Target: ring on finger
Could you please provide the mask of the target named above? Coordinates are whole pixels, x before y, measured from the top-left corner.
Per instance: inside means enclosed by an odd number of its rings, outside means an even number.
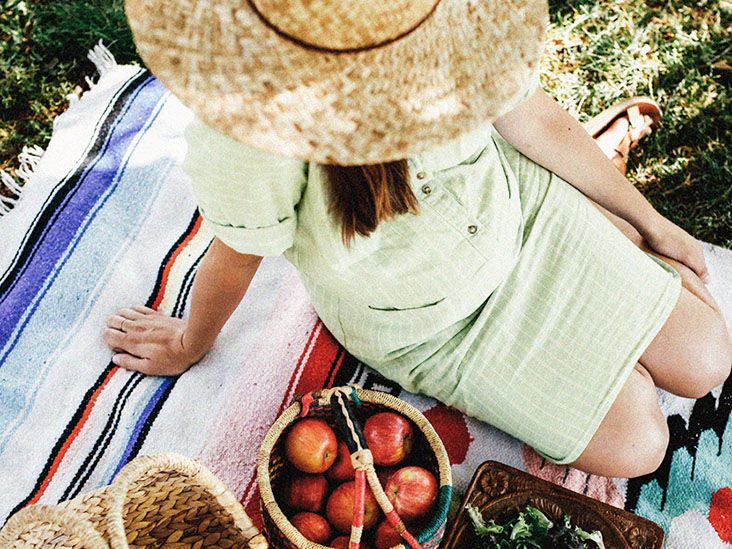
[[[127,331],[125,328],[125,322],[129,321],[127,320],[129,319],[123,318],[120,324],[120,330],[125,333],[127,333]]]

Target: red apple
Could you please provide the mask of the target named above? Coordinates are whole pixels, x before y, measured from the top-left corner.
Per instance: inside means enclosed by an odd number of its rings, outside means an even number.
[[[324,420],[307,418],[295,423],[288,432],[285,441],[285,452],[290,462],[298,469],[306,473],[324,473],[334,463],[337,453],[337,440],[333,431]]]
[[[298,475],[288,479],[284,487],[283,500],[285,505],[295,510],[302,511],[320,512],[325,502],[328,491],[328,483],[323,475]]]
[[[423,468],[415,466],[409,466],[400,469],[393,474],[387,483],[385,490],[387,497],[392,503],[397,513],[405,523],[411,522],[427,514],[432,508],[437,498],[438,484],[433,474]]]
[[[330,547],[337,549],[349,549],[350,538],[347,536],[340,536],[334,539],[329,543]]]
[[[335,529],[345,533],[350,532],[353,519],[353,513],[355,486],[355,482],[351,481],[340,485],[331,493],[326,505],[326,516]],[[378,504],[370,488],[366,485],[364,502],[365,506],[364,513],[364,530],[371,528],[377,521],[379,517],[380,511]]]
[[[350,540],[349,536],[339,536],[330,542],[330,547],[337,549],[349,549]],[[369,545],[362,542],[360,544],[360,549],[370,549]]]
[[[355,471],[353,468],[349,449],[345,442],[340,441],[338,444],[338,453],[336,461],[331,468],[326,472],[329,479],[338,482],[342,482],[352,480],[355,478]]]
[[[393,466],[402,462],[411,451],[413,438],[412,427],[408,420],[399,414],[391,412],[380,412],[368,418],[364,426],[364,437],[373,456],[374,464],[382,466]]]
[[[389,549],[402,543],[402,538],[393,526],[386,520],[380,523],[375,532],[374,541],[376,549]]]
[[[309,512],[299,512],[290,519],[291,524],[307,539],[315,543],[322,544],[326,543],[331,536],[331,528],[328,522],[321,516],[315,513]]]

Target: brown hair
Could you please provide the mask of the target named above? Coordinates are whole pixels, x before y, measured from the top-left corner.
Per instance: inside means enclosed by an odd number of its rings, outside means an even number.
[[[381,221],[409,212],[418,212],[417,200],[410,186],[407,160],[403,159],[384,163],[356,166],[343,166],[331,164],[324,164],[329,197],[329,205],[331,213],[341,225],[343,243],[348,246],[356,235],[369,236]]]

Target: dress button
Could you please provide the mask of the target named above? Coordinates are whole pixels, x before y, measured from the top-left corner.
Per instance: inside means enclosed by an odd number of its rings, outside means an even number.
[[[426,173],[423,171],[419,171],[416,175],[417,178],[421,180],[426,178]]]
[[[475,225],[469,225],[467,229],[470,234],[474,234],[478,231],[478,227]]]
[[[421,191],[426,195],[429,195],[432,191],[431,187],[428,185],[426,184],[421,187]]]

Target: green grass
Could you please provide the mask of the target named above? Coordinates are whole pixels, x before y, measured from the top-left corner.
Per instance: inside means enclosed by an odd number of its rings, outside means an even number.
[[[23,146],[35,144],[44,147],[50,139],[53,119],[68,106],[67,95],[86,89],[85,76],[96,76],[94,66],[86,57],[86,52],[101,38],[121,63],[138,60],[129,30],[125,22],[122,0],[40,0],[36,1],[0,0],[0,141],[0,169],[7,169],[12,173],[16,158]]]
[[[568,2],[551,2],[552,21],[543,73],[545,88],[582,121],[618,100],[633,95],[650,95],[658,101],[664,112],[663,127],[644,141],[629,163],[628,177],[639,187],[660,212],[699,238],[732,248],[732,113],[731,72],[713,68],[714,63],[725,59],[732,62],[730,35],[732,24],[732,2],[702,1],[575,0]]]
[[[732,139],[732,96],[730,71],[712,68],[717,61],[732,61],[730,30],[732,26],[732,2],[728,0],[671,1],[651,0],[551,0],[552,22],[543,69],[543,86],[582,122],[619,99],[634,95],[652,95],[661,105],[665,113],[663,127],[634,152],[627,174],[661,213],[702,239],[732,248],[732,157],[729,150]],[[66,96],[84,84],[84,76],[95,73],[85,54],[101,37],[122,64],[137,59],[124,16],[122,0],[91,0],[37,1],[0,0],[0,70],[3,76],[0,91],[0,168],[12,169],[23,144],[47,145],[53,118],[67,107]]]

